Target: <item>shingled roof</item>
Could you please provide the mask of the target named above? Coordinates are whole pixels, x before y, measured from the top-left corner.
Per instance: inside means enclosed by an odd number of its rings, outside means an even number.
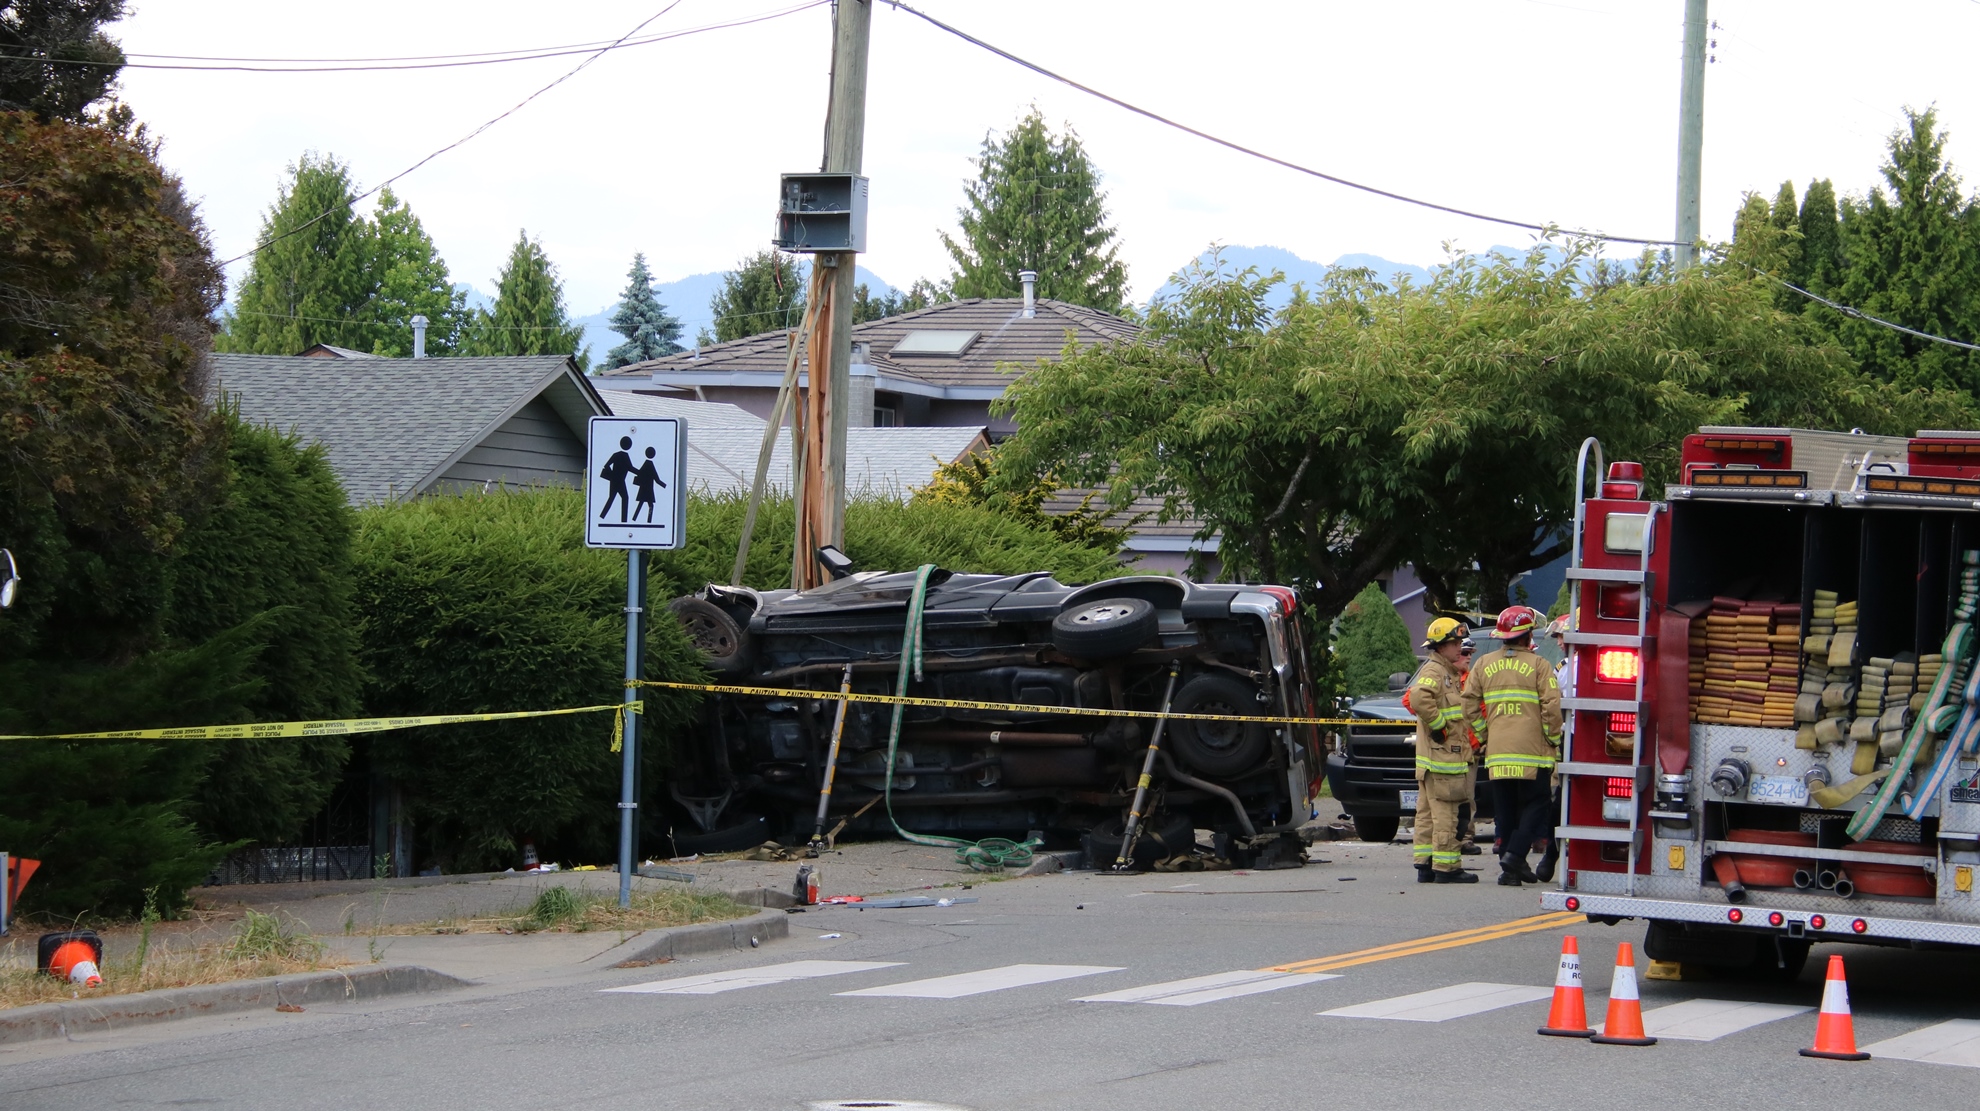
[[[853,326],[853,344],[866,355],[853,361],[871,366],[881,380],[876,388],[939,397],[989,399],[999,396],[1018,374],[998,368],[1003,363],[1025,368],[1062,355],[1069,335],[1080,347],[1133,338],[1138,329],[1132,322],[1111,314],[1055,300],[1038,300],[1034,316],[1025,316],[1022,298],[967,298]],[[658,385],[775,385],[782,379],[787,359],[786,332],[776,331],[622,367],[599,375],[603,379],[646,379]],[[896,353],[895,349],[908,332],[976,333],[976,338],[958,355]]]
[[[351,503],[360,505],[408,499],[446,485],[517,484],[568,471],[571,482],[582,472],[585,424],[590,416],[610,413],[571,359],[565,356],[340,359],[319,357],[213,354],[210,391],[236,404],[244,421],[299,432],[306,441],[320,442]]]

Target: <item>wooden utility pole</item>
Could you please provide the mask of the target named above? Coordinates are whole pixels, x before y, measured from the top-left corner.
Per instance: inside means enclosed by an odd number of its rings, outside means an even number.
[[[1678,269],[1688,268],[1694,262],[1695,248],[1700,232],[1703,112],[1708,30],[1707,0],[1686,0],[1683,43],[1680,112],[1678,181],[1674,260]]]
[[[808,294],[813,328],[807,341],[804,464],[798,476],[798,517],[794,585],[801,590],[819,584],[823,577],[812,554],[823,544],[843,547],[846,482],[846,435],[850,394],[851,324],[857,255],[853,252],[815,253]],[[862,168],[864,121],[872,0],[837,0],[830,95],[821,170],[827,173],[860,173]]]

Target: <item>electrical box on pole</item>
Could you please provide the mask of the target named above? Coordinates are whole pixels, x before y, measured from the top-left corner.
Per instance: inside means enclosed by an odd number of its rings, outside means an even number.
[[[816,173],[812,174],[785,174],[781,177],[776,232],[772,242],[782,250],[794,252],[865,252],[869,185],[867,177],[848,173]]]

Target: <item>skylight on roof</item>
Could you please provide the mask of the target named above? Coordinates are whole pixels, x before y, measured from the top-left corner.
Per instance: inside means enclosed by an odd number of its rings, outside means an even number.
[[[981,334],[977,331],[943,330],[914,330],[906,333],[891,349],[890,355],[927,355],[958,356],[964,353]]]

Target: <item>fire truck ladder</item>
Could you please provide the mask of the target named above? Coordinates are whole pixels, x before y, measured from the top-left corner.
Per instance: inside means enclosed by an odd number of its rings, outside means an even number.
[[[1585,647],[1626,647],[1638,651],[1634,696],[1630,700],[1571,696],[1561,701],[1571,723],[1575,711],[1632,714],[1637,727],[1632,732],[1631,761],[1626,774],[1632,781],[1630,817],[1627,830],[1605,826],[1574,826],[1568,824],[1569,793],[1565,780],[1561,784],[1561,807],[1555,836],[1567,840],[1577,839],[1627,843],[1627,894],[1634,895],[1641,840],[1641,812],[1649,781],[1649,769],[1642,760],[1645,665],[1656,641],[1649,628],[1652,575],[1649,566],[1656,514],[1666,508],[1662,503],[1651,501],[1643,526],[1639,569],[1598,569],[1583,566],[1583,537],[1586,524],[1586,473],[1591,452],[1595,463],[1598,489],[1606,470],[1600,443],[1592,436],[1582,443],[1577,462],[1571,562],[1565,577],[1570,581],[1628,584],[1640,587],[1635,634],[1586,633],[1571,627],[1564,638],[1570,649]],[[1556,765],[1556,775],[1618,778],[1623,766],[1609,762],[1563,760]],[[1569,871],[1564,859],[1558,870],[1560,888],[1566,891]],[[1570,607],[1574,625],[1579,625],[1579,604]],[[1571,730],[1564,739],[1564,745],[1572,745]]]

